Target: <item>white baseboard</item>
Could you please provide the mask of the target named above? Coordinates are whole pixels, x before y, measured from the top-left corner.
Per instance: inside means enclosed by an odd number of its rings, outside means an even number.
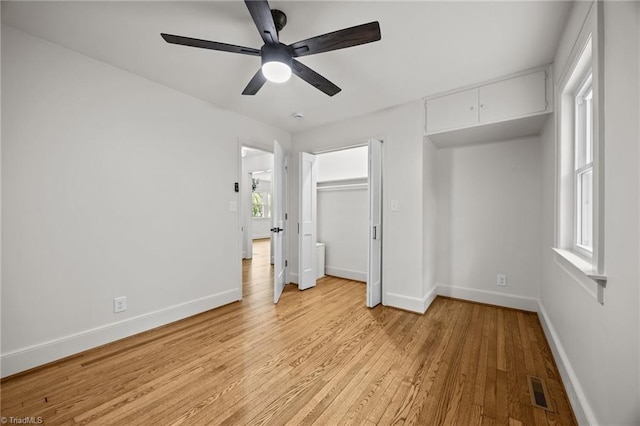
[[[434,291],[433,291],[423,298],[417,298],[388,292],[383,294],[383,303],[384,305],[409,311],[421,314],[423,314],[436,296]],[[431,293],[433,293],[433,297],[431,299]]]
[[[325,266],[325,274],[346,279],[365,282],[367,281],[367,273],[365,272],[350,270],[349,269],[333,267],[329,266]]]
[[[600,424],[595,417],[593,411],[590,407],[581,386],[565,352],[558,336],[541,302],[539,302],[538,307],[539,318],[547,340],[551,349],[573,410],[580,425],[595,425]]]
[[[288,274],[287,284],[296,284],[297,286],[298,280],[298,273],[294,272],[288,272],[287,276]]]
[[[462,287],[452,286],[444,284],[437,284],[437,295],[446,296],[476,302],[483,303],[523,310],[537,312],[538,308],[538,301],[537,299],[484,290]]]
[[[425,313],[435,299],[438,295],[437,290],[438,292],[438,287],[436,284],[427,294],[423,299],[423,311],[421,312]]]
[[[1,377],[5,377],[70,356],[127,337],[222,306],[241,299],[240,289],[233,289],[148,313],[63,337],[12,351],[0,355]]]

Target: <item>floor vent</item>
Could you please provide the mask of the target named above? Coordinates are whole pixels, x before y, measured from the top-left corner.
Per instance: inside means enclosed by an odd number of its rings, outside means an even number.
[[[533,406],[547,410],[552,411],[551,405],[548,396],[548,392],[544,380],[540,378],[532,376],[527,376],[531,398],[531,402]]]

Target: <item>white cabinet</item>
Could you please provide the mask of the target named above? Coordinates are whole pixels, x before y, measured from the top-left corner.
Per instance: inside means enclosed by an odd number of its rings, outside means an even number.
[[[489,123],[509,119],[546,111],[545,71],[530,74],[505,80],[480,87],[478,96],[479,102],[479,123]]]
[[[547,87],[547,70],[540,70],[469,89],[429,99],[425,102],[426,110],[426,134],[438,146],[488,141],[492,138],[502,139],[537,134],[544,122],[544,114],[550,112],[547,96],[550,91]]]
[[[478,120],[478,88],[468,90],[437,98],[427,101],[427,128],[429,132],[435,132],[452,129],[465,127],[477,124]]]

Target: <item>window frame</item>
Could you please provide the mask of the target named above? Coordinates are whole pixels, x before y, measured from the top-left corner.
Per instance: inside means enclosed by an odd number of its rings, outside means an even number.
[[[593,180],[593,149],[594,139],[593,94],[593,74],[592,65],[583,71],[581,81],[574,95],[573,115],[575,128],[573,138],[574,151],[573,180],[574,187],[573,198],[573,214],[574,218],[573,233],[573,250],[587,260],[591,260],[593,256],[593,191],[594,187],[592,182],[590,195],[591,225],[591,237],[590,246],[580,243],[584,240],[582,219],[583,213],[583,200],[582,175],[590,172]]]
[[[556,135],[556,159],[555,180],[556,186],[555,209],[555,241],[553,249],[560,266],[569,265],[568,271],[578,271],[598,284],[595,289],[582,280],[577,281],[598,299],[598,303],[604,303],[604,289],[607,279],[604,266],[604,157],[604,63],[602,54],[604,46],[603,30],[604,19],[602,2],[593,2],[590,6],[583,25],[563,67],[560,71],[555,87]],[[576,131],[575,116],[576,112],[575,97],[585,81],[587,68],[591,68],[592,78],[593,133],[592,142],[593,152],[592,167],[592,251],[585,250],[577,244],[575,228],[577,222],[576,213],[576,175],[575,135]]]

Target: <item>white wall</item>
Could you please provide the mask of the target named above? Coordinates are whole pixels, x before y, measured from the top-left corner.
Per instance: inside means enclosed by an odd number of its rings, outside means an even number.
[[[640,423],[640,349],[640,314],[639,267],[640,249],[637,238],[640,226],[639,189],[639,108],[638,67],[639,45],[637,34],[639,20],[637,2],[604,2],[605,72],[604,76],[605,122],[604,152],[605,164],[605,271],[608,279],[602,306],[588,290],[588,279],[571,269],[553,255],[551,248],[554,242],[555,153],[556,137],[555,123],[549,120],[542,135],[543,151],[543,223],[541,299],[541,310],[556,357],[578,417],[592,424],[631,425]],[[586,14],[587,5],[577,2],[556,55],[555,67],[558,71],[563,67]]]
[[[317,229],[318,241],[324,243],[326,252],[325,265],[325,274],[362,281],[366,281],[367,269],[369,208],[367,185],[356,188],[346,188],[324,189],[319,187],[317,195],[317,213],[318,225]]]
[[[290,134],[216,107],[3,25],[2,30],[2,264],[2,372],[3,376],[239,299],[241,280],[238,213],[230,212],[230,201],[239,201],[232,185],[239,179],[238,139],[247,138],[270,146],[275,137],[288,146]],[[113,314],[113,297],[127,296],[128,311]]]
[[[532,310],[536,310],[540,278],[540,191],[541,155],[539,137],[526,138],[486,144],[438,149],[436,153],[437,163],[438,232],[437,269],[437,282],[442,287],[439,291],[444,294]],[[507,287],[496,286],[496,277],[498,273],[507,275]]]
[[[312,152],[347,146],[365,142],[371,137],[383,139],[383,304],[421,312],[426,309],[424,288],[432,288],[434,284],[423,285],[423,130],[423,104],[418,101],[359,117],[293,134],[291,161],[289,167],[290,229],[295,229],[298,215],[298,153],[302,151]],[[296,273],[298,266],[297,252],[298,244],[296,232],[290,234],[289,273]],[[398,200],[399,211],[391,212],[389,204],[391,200]],[[290,275],[293,281],[298,278],[294,275]]]

